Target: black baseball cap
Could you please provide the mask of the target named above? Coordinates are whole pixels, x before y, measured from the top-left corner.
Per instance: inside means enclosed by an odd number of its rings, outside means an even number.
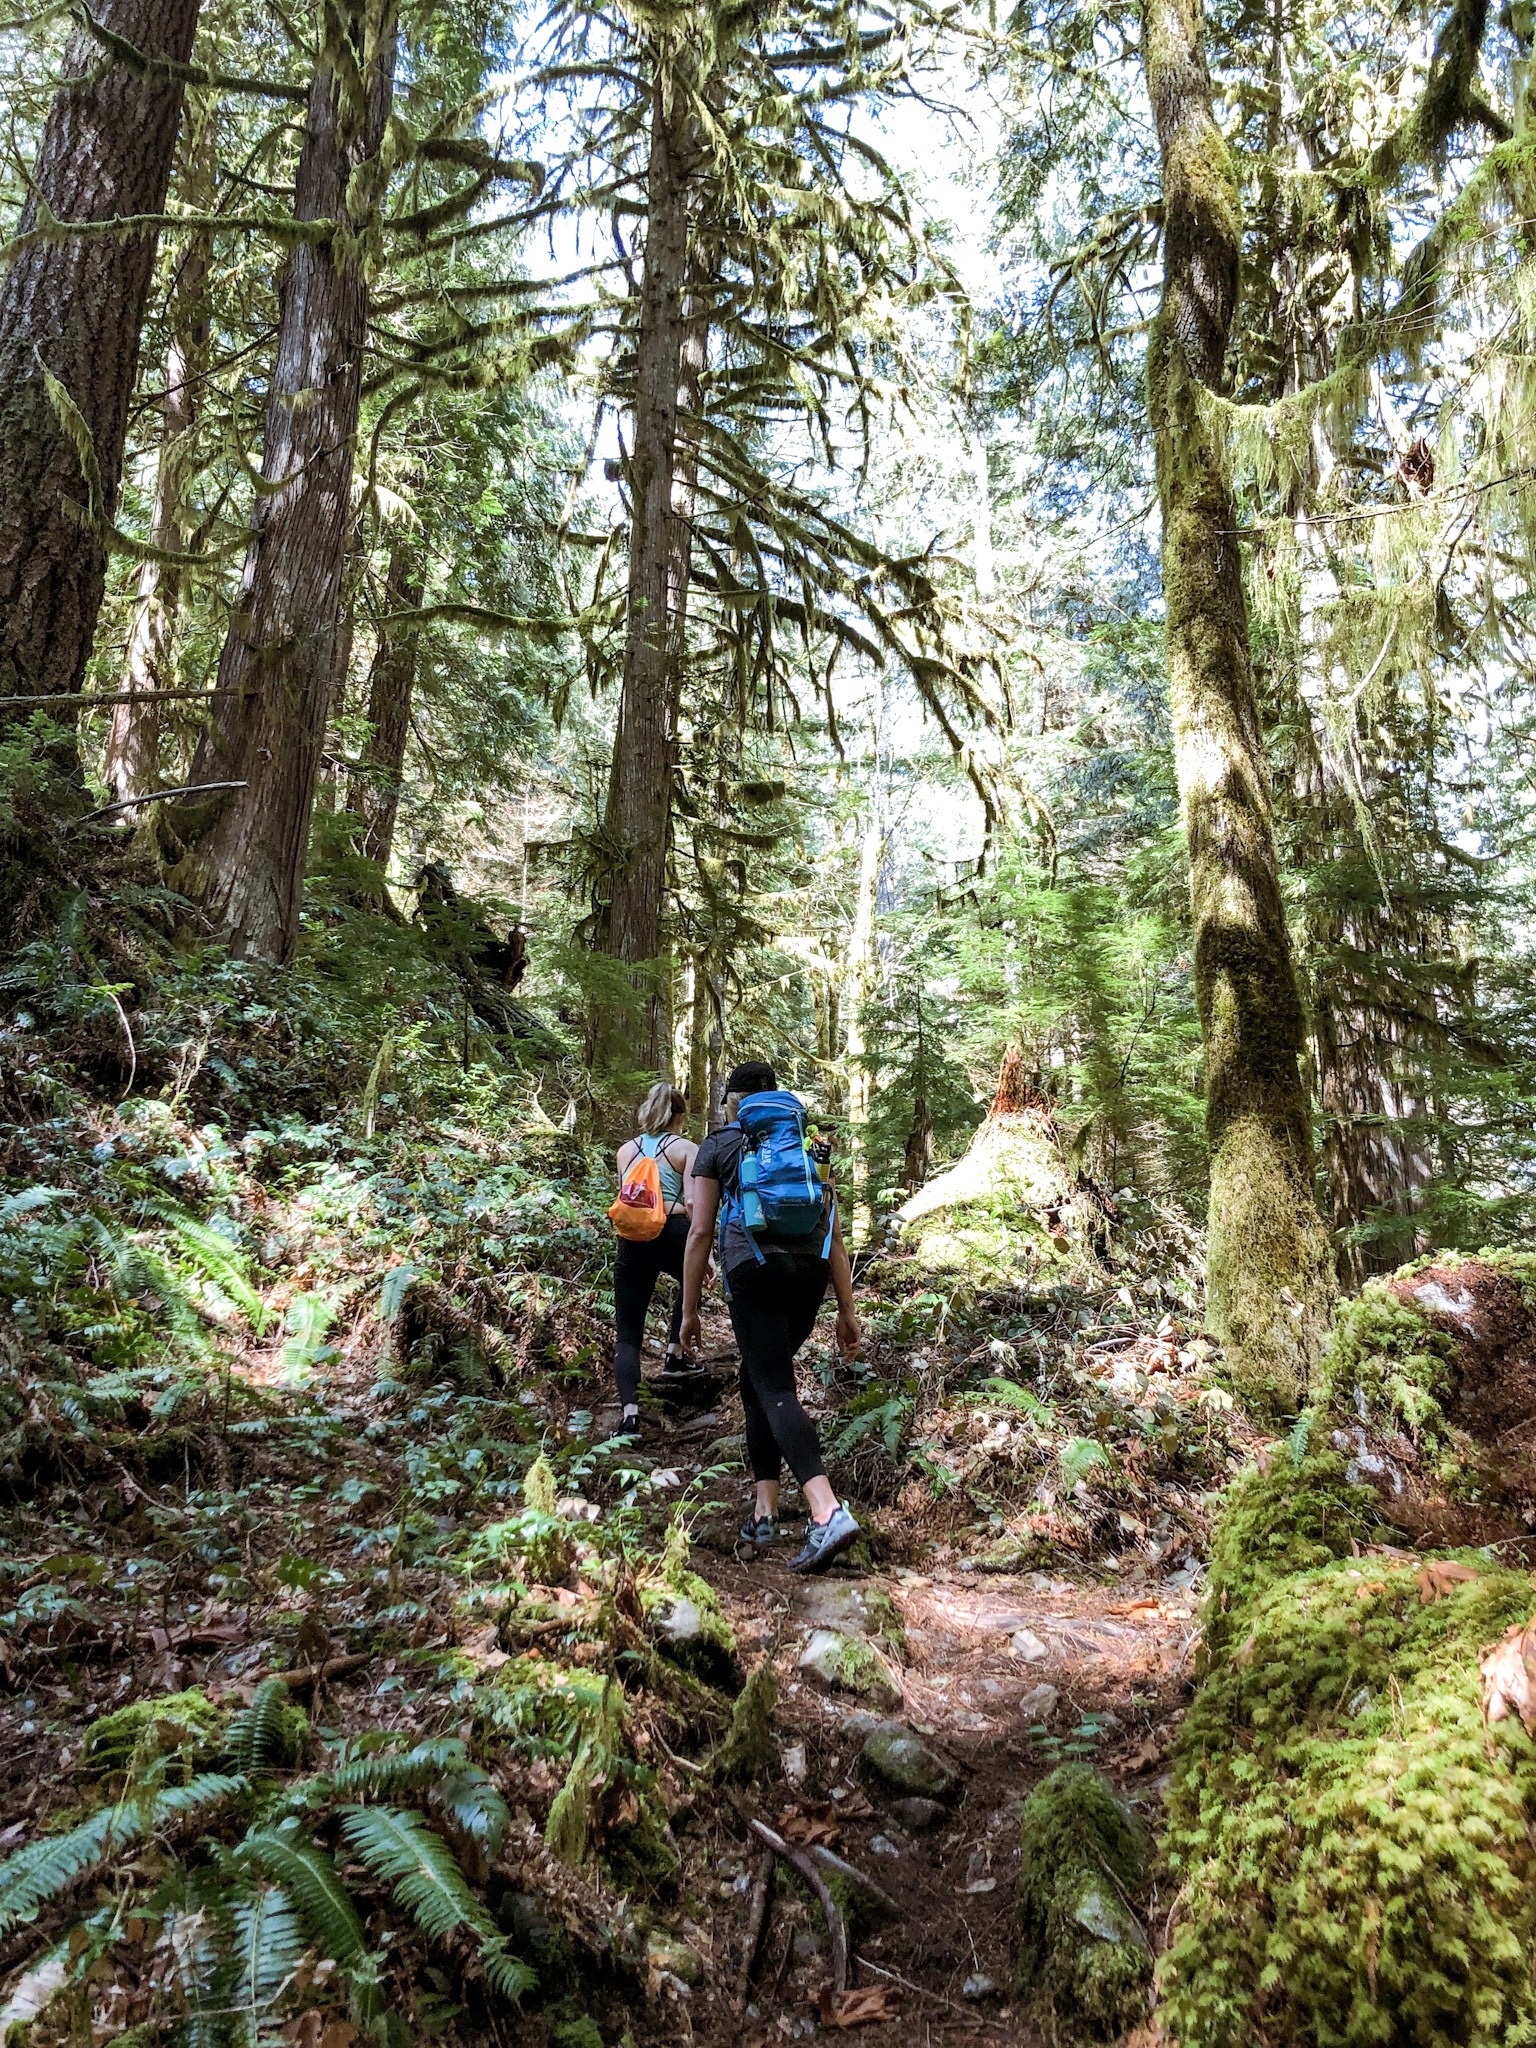
[[[745,1061],[734,1067],[723,1083],[722,1095],[736,1094],[741,1096],[777,1090],[778,1081],[775,1069],[768,1063],[761,1061]]]

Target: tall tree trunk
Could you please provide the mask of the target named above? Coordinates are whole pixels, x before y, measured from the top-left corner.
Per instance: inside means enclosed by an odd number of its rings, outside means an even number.
[[[1280,891],[1268,772],[1253,688],[1235,511],[1225,454],[1200,408],[1200,386],[1220,389],[1238,291],[1241,223],[1235,177],[1213,111],[1200,0],[1144,0],[1142,54],[1163,162],[1164,290],[1149,349],[1149,402],[1160,496],[1170,692],[1179,785],[1191,869],[1196,995],[1204,1038],[1211,1179],[1208,1285],[1210,1319],[1246,1392],[1287,1408],[1302,1401],[1325,1335],[1331,1291],[1329,1243],[1312,1194],[1308,1107],[1299,1065],[1305,1032]]]
[[[414,627],[394,631],[382,630],[370,669],[367,714],[372,730],[348,794],[348,810],[363,821],[357,844],[360,855],[378,868],[381,879],[390,861],[402,784],[419,650],[419,633]],[[419,550],[403,537],[392,549],[386,570],[385,593],[386,614],[420,609],[425,585],[418,566]]]
[[[336,223],[334,236],[298,245],[284,268],[279,293],[279,333],[265,424],[263,475],[268,487],[254,504],[251,545],[217,676],[220,688],[239,694],[220,699],[193,770],[193,782],[228,780],[241,784],[192,827],[196,838],[177,877],[221,916],[233,951],[275,961],[287,959],[296,938],[308,839],[334,666],[367,319],[366,251],[388,177],[380,153],[391,107],[396,46],[395,6],[350,0],[345,8],[327,8],[327,19],[350,46],[338,65],[323,57],[313,84],[295,191],[296,219]]]
[[[704,958],[696,954],[689,965],[691,978],[688,1082],[687,1089],[690,1108],[690,1129],[697,1138],[705,1135],[709,1127],[709,1035],[711,1023],[708,974]]]
[[[631,524],[623,680],[603,834],[615,857],[599,935],[601,949],[628,967],[641,968],[659,956],[675,757],[677,709],[688,556],[679,538],[677,506],[679,416],[690,326],[687,299],[689,195],[685,117],[667,105],[658,63],[651,122],[645,254],[636,363],[636,386],[631,463]],[[646,999],[640,1032],[626,1034],[632,1064],[655,1066],[661,1015],[649,978],[641,973],[634,982]]]
[[[106,745],[104,773],[115,798],[142,795],[157,785],[160,709],[154,693],[171,685],[172,649],[181,588],[181,573],[172,563],[150,560],[142,565],[121,685],[138,700],[115,708]],[[194,439],[199,403],[199,381],[206,362],[210,332],[206,301],[211,252],[205,237],[189,244],[174,279],[172,329],[165,367],[166,384],[152,532],[153,547],[165,554],[177,554],[185,549],[184,499],[194,464]]]
[[[157,244],[153,232],[85,238],[50,233],[12,259],[0,280],[0,694],[62,695],[80,690],[104,593],[107,527],[116,514],[127,421]],[[163,213],[181,115],[184,88],[179,79],[132,66],[83,28],[67,44],[62,86],[48,114],[18,232],[21,238],[36,230],[44,207],[64,225]],[[200,0],[97,0],[94,14],[104,29],[151,57],[183,64],[191,57]],[[68,397],[48,394],[45,368]]]

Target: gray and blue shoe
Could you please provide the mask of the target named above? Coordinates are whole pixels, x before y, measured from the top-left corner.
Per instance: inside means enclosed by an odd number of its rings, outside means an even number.
[[[827,1570],[834,1560],[854,1544],[861,1533],[859,1524],[845,1507],[840,1505],[826,1523],[809,1522],[804,1547],[786,1566],[789,1571],[804,1575],[818,1574]]]

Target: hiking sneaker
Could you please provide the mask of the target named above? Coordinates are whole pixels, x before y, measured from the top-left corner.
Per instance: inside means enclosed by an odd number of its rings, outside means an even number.
[[[762,1552],[780,1540],[780,1531],[777,1522],[769,1517],[746,1520],[738,1532],[738,1542],[753,1551]]]
[[[825,1524],[809,1522],[804,1547],[788,1564],[787,1568],[794,1573],[809,1575],[825,1572],[833,1561],[853,1544],[861,1533],[859,1524],[845,1507],[839,1506]]]

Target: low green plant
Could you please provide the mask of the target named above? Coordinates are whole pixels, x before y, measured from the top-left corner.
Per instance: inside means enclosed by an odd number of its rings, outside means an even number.
[[[18,1941],[45,1915],[61,1928],[27,1972],[43,2005],[111,1969],[123,1926],[131,1917],[147,1926],[154,1971],[156,2031],[193,2048],[268,2041],[301,2009],[327,1997],[300,1965],[328,1958],[356,2023],[373,2039],[387,2038],[383,1949],[364,1925],[382,1916],[437,1943],[467,1944],[492,1995],[516,2002],[534,1985],[533,1972],[511,1952],[431,1815],[494,1856],[510,1819],[498,1792],[456,1739],[402,1746],[378,1735],[345,1745],[328,1769],[292,1775],[299,1733],[284,1685],[271,1679],[236,1714],[225,1718],[196,1692],[140,1702],[94,1723],[83,1749],[95,1769],[112,1774],[113,1797],[73,1825],[38,1839],[0,1865],[0,1940]],[[71,1918],[68,1903],[92,1879],[98,1884],[97,1903]],[[225,1768],[197,1768],[211,1753]],[[155,1855],[130,1854],[153,1841]]]

